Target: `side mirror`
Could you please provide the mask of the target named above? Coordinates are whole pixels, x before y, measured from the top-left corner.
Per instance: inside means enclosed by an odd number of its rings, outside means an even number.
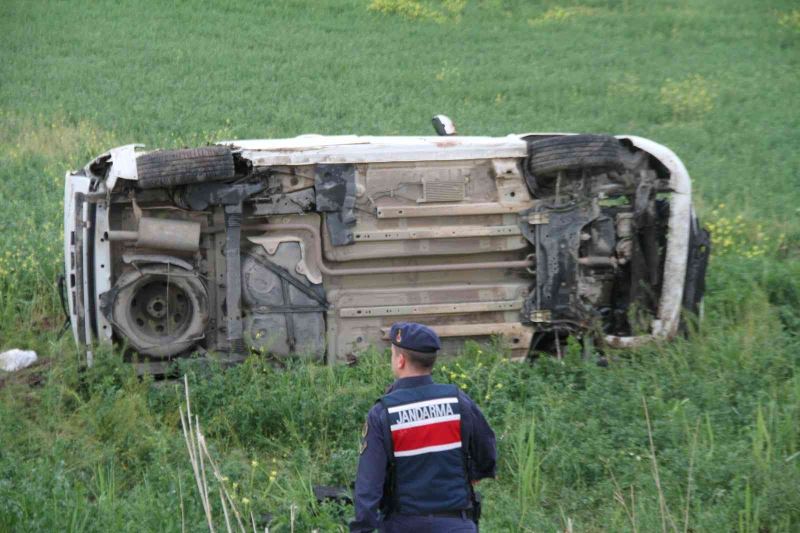
[[[453,122],[450,118],[445,115],[437,115],[432,118],[432,123],[434,128],[438,135],[443,136],[449,136],[456,135],[456,130],[455,126]]]

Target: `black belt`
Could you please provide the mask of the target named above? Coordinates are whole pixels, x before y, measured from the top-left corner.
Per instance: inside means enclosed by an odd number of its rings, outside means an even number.
[[[446,511],[423,514],[414,516],[419,516],[441,518],[455,518],[470,519],[470,510]]]

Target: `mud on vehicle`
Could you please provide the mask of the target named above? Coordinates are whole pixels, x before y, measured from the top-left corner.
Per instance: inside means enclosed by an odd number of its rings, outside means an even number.
[[[696,312],[702,298],[709,237],[699,225],[692,208],[690,179],[681,160],[665,147],[637,136],[527,134],[502,137],[382,137],[305,135],[292,139],[229,141],[194,149],[144,152],[138,144],[114,148],[65,178],[66,295],[75,339],[92,358],[91,345],[118,341],[155,367],[174,357],[195,352],[214,352],[234,361],[253,351],[338,362],[354,358],[366,347],[388,345],[389,324],[401,320],[425,322],[440,334],[445,352],[456,352],[465,340],[504,339],[514,357],[525,358],[540,350],[557,350],[569,334],[591,340],[598,346],[631,347],[653,339],[669,339],[678,332],[682,308]]]

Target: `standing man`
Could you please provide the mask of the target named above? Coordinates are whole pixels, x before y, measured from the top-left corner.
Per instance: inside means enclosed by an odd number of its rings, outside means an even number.
[[[377,528],[383,532],[444,533],[476,532],[479,509],[472,486],[479,480],[495,476],[496,451],[495,436],[480,410],[471,399],[454,385],[434,383],[431,374],[440,346],[439,338],[433,330],[421,323],[395,323],[391,328],[391,364],[396,380],[385,395],[369,411],[362,435],[361,452],[354,492],[355,518],[350,525],[351,532],[372,532]]]

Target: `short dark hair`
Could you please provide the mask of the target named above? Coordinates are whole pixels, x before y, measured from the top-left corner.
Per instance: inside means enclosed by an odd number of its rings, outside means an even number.
[[[437,352],[421,352],[412,350],[395,345],[396,349],[410,361],[412,365],[420,369],[429,370],[433,368],[437,358]]]

